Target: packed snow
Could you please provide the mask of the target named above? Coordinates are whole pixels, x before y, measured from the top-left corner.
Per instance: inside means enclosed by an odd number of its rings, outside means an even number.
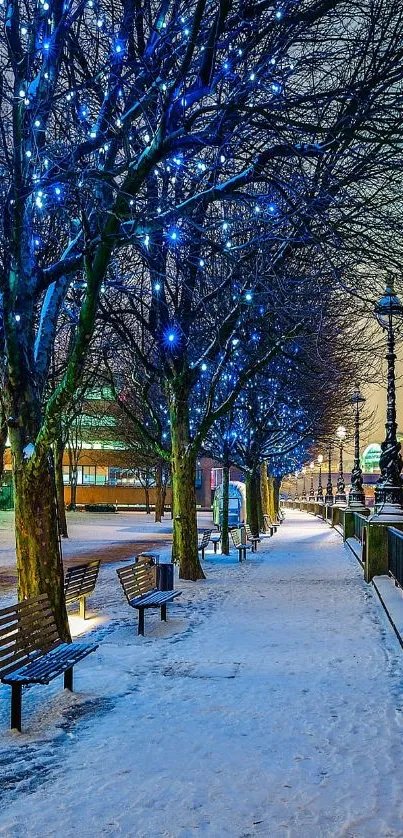
[[[9,687],[0,687],[0,760],[1,784],[0,835],[13,838],[121,836],[179,838],[195,836],[246,838],[259,835],[269,838],[395,838],[403,835],[403,801],[401,793],[401,766],[403,762],[403,658],[401,649],[373,587],[365,585],[360,565],[327,524],[303,513],[288,511],[284,525],[240,565],[235,552],[228,558],[206,552],[206,582],[192,583],[175,580],[183,595],[168,606],[168,623],[160,623],[158,611],[146,612],[146,637],[137,637],[137,613],[128,606],[119,585],[115,565],[103,564],[95,594],[88,602],[89,621],[71,615],[72,632],[99,643],[99,649],[75,667],[75,694],[63,692],[61,678],[47,687],[34,687],[23,694],[23,734],[9,731]]]

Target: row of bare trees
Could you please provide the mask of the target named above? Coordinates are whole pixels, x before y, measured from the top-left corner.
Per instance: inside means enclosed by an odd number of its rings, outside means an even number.
[[[373,279],[379,269],[398,267],[401,252],[400,163],[401,130],[399,108],[403,70],[403,9],[392,0],[309,0],[276,8],[265,0],[179,0],[105,0],[94,5],[76,0],[54,0],[38,8],[32,0],[11,0],[0,9],[6,36],[0,47],[0,150],[2,235],[0,279],[1,341],[4,346],[1,399],[11,445],[15,491],[16,546],[20,597],[48,591],[63,635],[68,636],[49,451],[60,435],[61,419],[77,396],[94,339],[113,378],[116,371],[116,344],[111,358],[109,342],[112,332],[145,399],[150,388],[162,394],[160,414],[141,421],[144,436],[162,458],[171,461],[174,513],[174,550],[182,577],[196,579],[202,575],[195,544],[194,472],[197,453],[212,426],[234,406],[244,387],[300,334],[316,340],[342,298],[343,312],[363,316],[374,294]],[[170,438],[157,435],[168,415]],[[393,252],[386,231],[394,228]],[[58,376],[51,369],[56,355]]]

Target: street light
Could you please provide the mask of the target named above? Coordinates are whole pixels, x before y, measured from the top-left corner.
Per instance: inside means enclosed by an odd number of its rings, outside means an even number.
[[[341,506],[346,504],[347,500],[345,490],[345,484],[343,472],[343,443],[346,437],[346,430],[344,426],[339,426],[336,431],[336,436],[339,441],[339,475],[337,481],[337,492],[335,498],[335,505]]]
[[[381,474],[375,489],[375,501],[376,517],[395,519],[403,519],[403,483],[401,475],[402,459],[400,452],[401,446],[397,439],[395,371],[395,333],[402,322],[403,308],[399,298],[395,294],[392,281],[386,288],[383,296],[375,306],[375,315],[379,324],[387,333],[387,401],[386,436],[381,446],[380,466]]]
[[[355,425],[354,436],[354,463],[351,475],[351,486],[348,498],[348,508],[357,511],[361,511],[365,509],[365,494],[363,488],[363,479],[362,470],[360,464],[360,439],[359,434],[360,412],[365,402],[365,398],[361,395],[358,386],[350,399],[350,403],[354,409],[354,421]]]
[[[309,495],[308,501],[314,501],[315,499],[314,487],[313,478],[313,470],[315,465],[314,461],[310,461],[310,476],[311,478]]]
[[[317,460],[318,460],[319,468],[318,488],[317,493],[317,502],[322,503],[323,503],[323,490],[321,481],[321,477],[322,473],[321,471],[323,460],[323,455],[319,454]]]
[[[302,467],[303,482],[303,486],[301,498],[303,502],[306,502],[307,498],[306,487],[306,467]]]
[[[325,504],[329,505],[333,505],[334,500],[333,493],[331,467],[332,443],[329,443],[328,454],[328,479],[326,489]]]

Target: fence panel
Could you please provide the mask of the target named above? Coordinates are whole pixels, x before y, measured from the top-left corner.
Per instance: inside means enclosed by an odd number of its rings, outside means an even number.
[[[389,572],[400,586],[403,587],[403,533],[395,528],[393,527],[388,527],[388,568]]]

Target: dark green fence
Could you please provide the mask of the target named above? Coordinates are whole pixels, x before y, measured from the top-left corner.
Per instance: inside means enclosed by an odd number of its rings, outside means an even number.
[[[13,487],[11,483],[7,484],[0,484],[0,510],[4,511],[8,510],[12,510],[14,507],[14,500]]]

